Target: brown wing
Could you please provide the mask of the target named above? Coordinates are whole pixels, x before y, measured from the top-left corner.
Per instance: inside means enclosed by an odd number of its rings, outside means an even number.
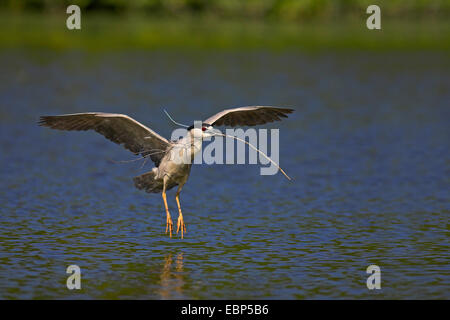
[[[281,120],[281,118],[287,118],[287,114],[291,113],[295,110],[287,108],[281,108],[266,106],[247,106],[238,108],[224,110],[205,120],[204,123],[206,123],[215,126],[221,126],[221,125],[234,127],[235,126],[249,126],[258,125]]]
[[[39,125],[61,130],[94,130],[114,142],[122,145],[127,149],[136,154],[140,154],[143,156],[149,156],[157,167],[171,143],[169,141],[147,127],[126,115],[96,112],[86,113],[70,114],[55,116],[44,116],[40,118]]]

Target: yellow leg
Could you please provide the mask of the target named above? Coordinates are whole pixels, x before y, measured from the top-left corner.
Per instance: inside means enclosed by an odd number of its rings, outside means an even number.
[[[181,236],[183,240],[184,233],[186,232],[186,226],[185,226],[182,213],[179,198],[179,193],[177,192],[176,196],[176,200],[178,207],[179,211],[179,215],[177,225],[177,235],[181,227]]]
[[[166,196],[165,189],[162,193],[162,195],[164,203],[167,216],[166,225],[166,235],[168,230],[170,231],[170,237],[172,237],[173,223],[168,208]]]

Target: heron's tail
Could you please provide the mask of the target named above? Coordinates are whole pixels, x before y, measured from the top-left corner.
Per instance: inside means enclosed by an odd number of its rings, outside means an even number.
[[[149,193],[158,193],[162,191],[163,189],[163,180],[161,179],[156,179],[156,168],[155,168],[151,171],[146,173],[139,176],[137,176],[133,178],[136,188],[141,189],[139,190],[144,190]]]

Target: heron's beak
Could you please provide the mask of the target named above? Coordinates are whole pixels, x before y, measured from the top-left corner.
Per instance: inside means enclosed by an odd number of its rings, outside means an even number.
[[[203,132],[203,138],[210,138],[214,136],[222,136],[222,134],[220,130],[213,128],[208,128],[207,130]]]
[[[218,135],[222,135],[222,132],[219,130],[215,128],[210,128],[212,129],[209,129],[205,132],[207,132],[211,135],[213,136]]]

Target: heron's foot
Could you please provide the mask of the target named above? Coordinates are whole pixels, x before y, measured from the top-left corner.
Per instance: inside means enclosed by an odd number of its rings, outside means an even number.
[[[177,235],[179,231],[181,228],[181,237],[183,240],[184,234],[185,232],[186,234],[186,228],[183,217],[181,214],[178,218],[177,227]]]
[[[170,216],[170,215],[167,216],[166,225],[166,235],[169,230],[170,233],[170,238],[172,238],[173,224],[172,220]]]

